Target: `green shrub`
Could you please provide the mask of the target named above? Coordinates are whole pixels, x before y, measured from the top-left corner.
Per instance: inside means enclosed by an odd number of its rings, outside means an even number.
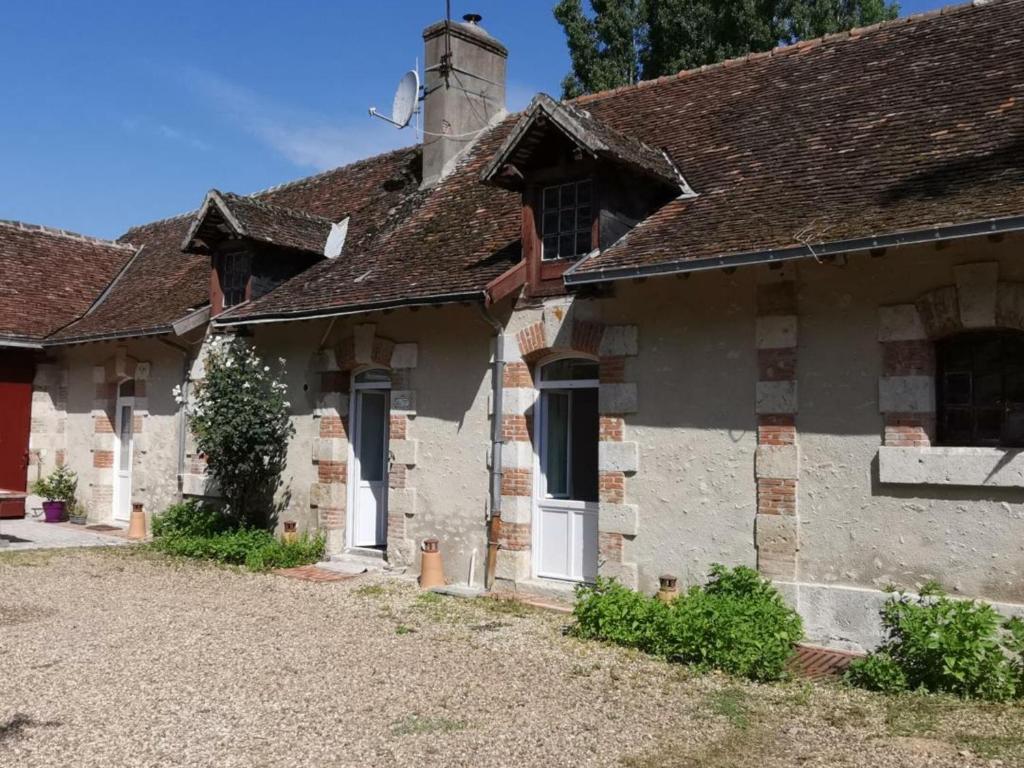
[[[995,609],[983,602],[950,599],[934,582],[924,586],[919,596],[894,594],[881,609],[881,619],[887,638],[872,655],[853,664],[847,674],[847,680],[862,687],[887,692],[922,689],[932,692],[950,693],[962,697],[1001,701],[1022,695],[1021,652],[1024,648],[1024,625],[1018,620],[1005,621]]]
[[[907,681],[906,676],[901,668],[887,653],[879,652],[862,659],[857,659],[850,664],[846,674],[846,679],[853,684],[866,689],[889,694],[896,694],[907,690]]]
[[[581,586],[577,591],[575,632],[578,636],[609,641],[705,669],[716,669],[757,680],[776,680],[783,676],[795,644],[802,636],[802,623],[799,616],[783,602],[780,594],[753,570],[743,567],[732,569],[714,565],[707,586],[695,586],[668,605],[628,589],[613,581],[599,579],[593,587]]]
[[[658,628],[662,626],[668,609],[665,604],[630,589],[614,580],[599,577],[593,586],[582,585],[577,587],[574,614],[576,620],[575,633],[583,638],[604,640],[628,647],[638,648],[651,653],[658,653]]]
[[[75,502],[77,487],[77,474],[65,466],[60,466],[46,477],[33,481],[30,487],[32,493],[52,502],[62,501],[69,505]]]
[[[322,559],[325,551],[325,537],[321,534],[311,537],[304,533],[292,542],[285,542],[275,539],[250,550],[246,556],[245,565],[249,570],[259,571],[283,568],[290,568],[317,562]]]
[[[226,531],[233,527],[231,523],[216,507],[203,503],[195,498],[171,505],[162,513],[153,517],[152,524],[153,537],[190,536],[209,536]]]

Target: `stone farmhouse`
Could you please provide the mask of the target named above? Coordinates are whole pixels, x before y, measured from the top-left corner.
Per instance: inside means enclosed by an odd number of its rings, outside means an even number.
[[[1010,613],[1024,610],[1024,40],[1024,1],[1002,0],[965,5],[830,36],[566,102],[539,94],[521,114],[505,111],[506,48],[474,19],[425,28],[424,142],[248,196],[197,187],[197,210],[132,228],[114,243],[20,223],[0,223],[0,479],[3,515],[21,515],[40,501],[25,494],[26,482],[66,463],[80,476],[79,493],[92,522],[124,521],[134,501],[152,515],[183,496],[214,494],[172,391],[203,378],[203,343],[217,334],[243,334],[267,359],[285,358],[295,430],[280,496],[281,518],[327,534],[330,555],[383,557],[389,567],[417,569],[420,540],[438,537],[450,582],[467,582],[474,561],[478,582],[526,590],[560,590],[603,574],[650,593],[665,572],[693,584],[716,562],[753,565],[777,584],[803,615],[810,639],[848,649],[871,646],[878,638],[877,609],[888,585],[909,589],[935,578],[955,594],[991,600]]]

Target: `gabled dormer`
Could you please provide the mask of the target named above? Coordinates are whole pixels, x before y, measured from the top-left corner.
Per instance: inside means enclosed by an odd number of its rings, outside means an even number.
[[[211,316],[264,295],[280,284],[326,258],[335,258],[341,254],[348,225],[347,216],[337,223],[324,218],[243,196],[211,190],[207,195],[184,240],[182,250],[188,253],[207,254],[211,260],[210,298]]]
[[[528,295],[549,295],[566,292],[561,275],[576,261],[591,252],[609,247],[637,224],[674,197],[694,194],[666,153],[612,129],[575,106],[561,103],[542,93],[533,100],[482,174],[484,182],[521,192],[523,204],[522,238],[526,288]]]

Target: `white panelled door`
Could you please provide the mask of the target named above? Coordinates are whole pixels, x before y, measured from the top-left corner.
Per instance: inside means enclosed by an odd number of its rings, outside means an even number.
[[[596,362],[579,359],[560,359],[541,367],[539,385],[540,392],[537,433],[539,440],[538,460],[535,473],[534,534],[534,574],[539,577],[591,583],[596,578],[598,566],[598,387]]]
[[[118,521],[130,521],[132,498],[133,430],[134,402],[134,381],[129,380],[119,385],[115,416],[114,486],[113,495],[113,520]]]
[[[352,420],[352,472],[350,478],[350,546],[363,547],[381,547],[386,545],[387,501],[389,461],[390,381],[385,371],[371,370],[357,376],[353,385]]]

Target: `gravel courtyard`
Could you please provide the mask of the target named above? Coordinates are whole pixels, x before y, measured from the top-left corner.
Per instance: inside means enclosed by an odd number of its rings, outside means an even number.
[[[948,699],[918,696],[889,699],[828,684],[751,685],[716,675],[700,676],[630,652],[575,640],[562,634],[568,617],[530,611],[514,604],[423,596],[408,584],[368,576],[337,583],[312,583],[170,560],[134,548],[0,553],[0,765],[7,766],[466,766],[987,766],[1024,764],[1024,709],[1018,706],[966,705]]]

